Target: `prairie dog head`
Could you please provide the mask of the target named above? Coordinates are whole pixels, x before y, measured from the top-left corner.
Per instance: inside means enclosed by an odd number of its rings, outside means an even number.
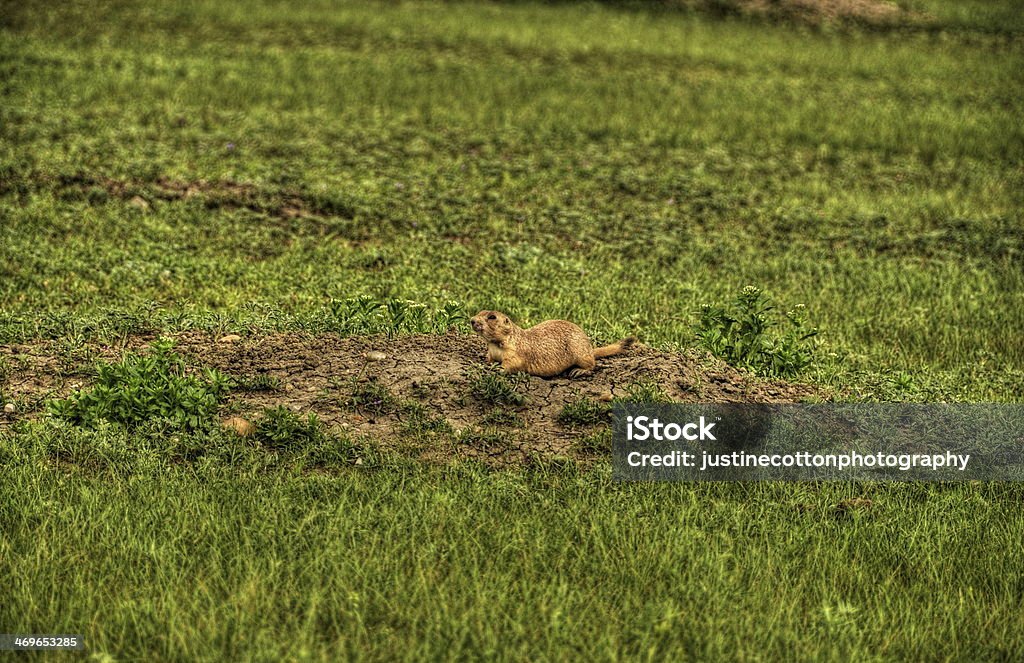
[[[512,332],[515,326],[507,315],[498,311],[488,310],[484,310],[471,318],[471,324],[475,332],[490,341],[500,342],[508,337]]]

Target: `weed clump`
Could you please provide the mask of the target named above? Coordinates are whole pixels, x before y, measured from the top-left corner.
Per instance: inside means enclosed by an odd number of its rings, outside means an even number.
[[[248,392],[276,392],[281,390],[281,380],[275,376],[261,373],[249,376],[237,376],[234,378],[235,384],[233,388]]]
[[[581,396],[567,403],[558,415],[556,420],[565,427],[588,427],[607,421],[611,408],[606,404]]]
[[[488,413],[484,417],[482,421],[486,426],[501,427],[513,427],[518,428],[525,427],[526,423],[523,417],[516,413],[505,408],[495,407]]]
[[[748,286],[739,293],[731,304],[724,306],[706,305],[702,307],[695,330],[696,337],[701,346],[732,365],[749,370],[762,377],[788,378],[796,376],[813,363],[817,329],[808,326],[805,309],[801,304],[783,314],[781,321],[772,300],[755,286]]]
[[[525,385],[528,379],[524,374],[507,375],[484,369],[480,369],[470,378],[469,392],[477,400],[494,405],[501,405],[522,406],[528,401],[527,396],[520,392],[520,388]]]
[[[262,416],[256,424],[254,438],[273,450],[295,450],[322,444],[327,438],[320,421],[315,413],[310,413],[304,419],[283,405],[265,409]]]
[[[585,436],[576,443],[575,448],[580,452],[586,454],[607,454],[612,452],[612,432],[610,427],[605,427],[593,431]]]
[[[389,339],[404,333],[445,333],[465,322],[467,316],[462,305],[456,302],[447,302],[435,309],[413,301],[398,299],[379,301],[365,295],[359,297],[331,301],[328,314],[332,321],[332,327],[344,334],[385,334]]]
[[[96,383],[92,388],[75,392],[66,399],[51,400],[47,405],[51,414],[81,426],[95,427],[104,421],[122,424],[129,428],[135,428],[145,423],[158,420],[168,428],[190,431],[208,427],[213,420],[221,400],[232,385],[230,378],[215,369],[207,368],[199,376],[187,374],[185,360],[173,351],[174,343],[167,338],[152,343],[149,354],[133,354],[126,356],[118,363],[100,363],[96,369]]]
[[[467,428],[459,431],[456,436],[456,444],[470,447],[480,450],[509,450],[514,448],[515,437],[504,431],[493,427],[485,428]]]
[[[353,387],[347,402],[348,406],[352,409],[378,416],[389,413],[395,410],[397,406],[396,400],[387,387],[372,379],[368,381],[356,383]]]
[[[302,417],[283,405],[265,409],[256,424],[254,434],[255,440],[272,451],[285,452],[305,466],[327,469],[356,463],[361,464],[359,447],[347,436],[335,434],[327,430],[315,412]]]
[[[432,416],[423,404],[413,401],[407,401],[401,405],[400,410],[402,417],[402,425],[405,432],[414,434],[431,433],[451,433],[451,426],[443,416]]]
[[[667,403],[671,402],[671,398],[667,395],[657,382],[649,379],[642,379],[624,386],[624,390],[626,394],[625,398],[616,400],[639,403]]]

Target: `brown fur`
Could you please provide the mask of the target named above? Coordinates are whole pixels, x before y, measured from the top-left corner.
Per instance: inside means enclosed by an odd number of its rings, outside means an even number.
[[[503,371],[511,373],[522,372],[541,377],[553,377],[571,369],[570,376],[577,377],[591,373],[595,366],[597,358],[607,357],[622,353],[636,341],[635,337],[629,337],[612,344],[595,349],[584,331],[574,323],[562,320],[549,320],[528,329],[521,329],[502,312],[486,310],[480,312],[470,320],[474,331],[488,340],[488,360],[501,364]]]

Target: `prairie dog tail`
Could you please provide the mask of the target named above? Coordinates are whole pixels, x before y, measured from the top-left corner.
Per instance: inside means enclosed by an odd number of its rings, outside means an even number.
[[[633,345],[637,341],[636,337],[630,336],[612,344],[594,349],[594,357],[599,358],[617,355],[623,352]]]

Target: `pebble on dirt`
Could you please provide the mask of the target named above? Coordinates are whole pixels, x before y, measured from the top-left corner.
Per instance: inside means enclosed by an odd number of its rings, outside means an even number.
[[[4,412],[8,414],[12,414],[16,411],[16,407],[14,403],[6,403],[4,406]]]
[[[228,334],[218,339],[218,343],[235,343],[242,339],[238,334]]]
[[[377,362],[385,360],[388,357],[385,353],[377,351],[370,351],[365,354],[365,359],[369,362]]]

